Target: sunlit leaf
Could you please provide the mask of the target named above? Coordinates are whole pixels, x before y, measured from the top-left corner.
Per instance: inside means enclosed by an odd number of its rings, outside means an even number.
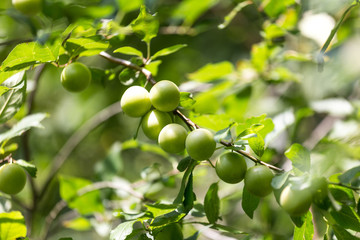
[[[31,177],[35,178],[36,176],[37,170],[36,166],[26,161],[22,160],[16,160],[16,164],[20,165],[22,167],[28,172]]]
[[[143,4],[140,9],[140,12],[138,16],[131,24],[131,26],[134,32],[141,36],[142,40],[148,44],[150,43],[151,39],[157,36],[158,31],[159,27],[159,23],[155,16],[150,14],[146,11],[146,8]]]
[[[120,53],[128,55],[133,55],[138,56],[142,58],[143,56],[142,52],[134,48],[129,46],[126,46],[124,47],[119,48],[115,50],[114,49],[114,53]]]
[[[181,49],[187,46],[186,44],[176,44],[178,45],[173,45],[173,46],[162,49],[155,53],[155,54],[150,58],[154,60],[155,59],[159,57],[169,55],[176,52]]]
[[[0,213],[0,239],[3,240],[13,240],[17,238],[24,237],[26,236],[27,230],[25,223],[25,220],[21,212],[17,211],[12,211],[14,212],[4,213]]]
[[[310,211],[308,211],[304,218],[304,221],[301,227],[299,227],[295,226],[294,233],[294,240],[313,240],[314,230],[314,228],[312,220],[312,215]]]
[[[299,144],[295,143],[285,152],[285,156],[291,160],[294,169],[301,172],[309,172],[310,168],[310,153],[306,148]]]
[[[218,63],[211,64],[211,63],[206,65],[195,72],[188,74],[188,76],[190,80],[194,80],[202,82],[207,82],[219,79],[224,77],[229,74],[233,72],[233,65],[229,62],[226,61]]]
[[[208,218],[209,223],[214,223],[218,220],[219,216],[220,208],[220,200],[218,194],[218,183],[213,183],[209,188],[206,194],[204,202],[204,209],[206,214],[207,220]]]

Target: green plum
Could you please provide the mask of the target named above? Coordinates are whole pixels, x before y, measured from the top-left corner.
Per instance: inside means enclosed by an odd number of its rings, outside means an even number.
[[[204,160],[208,159],[212,156],[214,152],[216,147],[216,143],[213,135],[209,130],[200,128],[201,129],[196,129],[189,133],[186,139],[185,145],[187,151],[191,158],[192,158],[196,160]]]
[[[20,166],[16,164],[12,163],[12,164],[8,163],[3,165],[0,168],[0,191],[1,191],[7,194],[16,194],[20,192],[24,187],[26,183],[26,174],[24,169]]]
[[[185,141],[187,137],[187,133],[186,129],[182,126],[178,124],[174,123],[173,123],[166,125],[161,131],[158,138],[158,142],[161,148],[167,152],[172,153],[178,153],[182,152],[185,148]]]
[[[161,111],[155,109],[150,111],[146,114],[142,120],[142,128],[145,135],[149,138],[153,140],[157,140],[160,132],[164,127],[172,122],[172,120],[169,114],[165,112],[161,112]]]
[[[72,92],[79,92],[84,90],[89,86],[91,79],[91,73],[87,66],[79,62],[75,62],[70,64],[64,68],[61,74],[61,82],[64,88],[69,91]]]
[[[233,184],[241,182],[244,178],[246,173],[247,167],[247,165],[244,158],[240,155],[234,152],[226,152],[220,156],[216,163],[215,168],[217,174],[220,179],[227,183]]]
[[[144,115],[150,110],[151,106],[150,98],[149,97],[149,93],[144,87],[138,86],[132,86],[125,91],[122,97],[120,102],[122,109],[124,113],[131,117],[140,117]]]
[[[164,112],[169,112],[175,110],[179,104],[180,100],[180,92],[177,86],[172,82],[167,80],[163,80],[158,82],[150,89],[150,99],[153,106],[157,109]]]

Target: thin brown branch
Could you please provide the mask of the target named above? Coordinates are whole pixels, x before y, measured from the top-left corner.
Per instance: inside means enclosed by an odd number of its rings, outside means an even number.
[[[106,59],[110,61],[121,65],[126,67],[140,72],[146,77],[147,81],[154,85],[156,82],[152,75],[152,73],[148,70],[130,62],[130,61],[118,58],[116,58],[105,52],[101,52],[100,55],[101,56]]]
[[[39,198],[42,198],[50,184],[53,178],[57,173],[75,148],[91,131],[111,117],[121,112],[122,110],[120,106],[119,102],[115,102],[115,103],[111,105],[99,112],[76,131],[67,141],[63,146],[55,157],[53,161],[52,168],[48,177],[39,195]]]
[[[185,116],[180,110],[176,109],[175,111],[174,109],[174,114],[178,115],[189,127],[191,130],[191,128],[195,129],[199,129],[200,127],[195,123]]]
[[[262,161],[251,155],[245,151],[241,150],[233,150],[236,152],[246,157],[251,160],[257,164],[260,164],[266,166],[271,169],[280,172],[284,172],[284,170],[282,169],[267,163]],[[220,141],[221,144],[225,146],[229,147],[233,146],[233,144],[228,142],[222,141]]]

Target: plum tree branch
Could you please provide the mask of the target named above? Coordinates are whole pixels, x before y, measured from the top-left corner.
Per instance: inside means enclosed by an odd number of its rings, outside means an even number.
[[[129,61],[123,59],[117,58],[114,57],[105,52],[101,52],[100,55],[101,56],[110,61],[124,66],[138,71],[145,75],[145,76],[150,83],[154,85],[156,81],[153,77],[150,71],[134,64]],[[253,156],[246,152],[241,150],[234,150],[238,153],[248,158],[254,162],[258,164],[260,164],[266,166],[271,169],[280,172],[284,172],[284,170],[282,169],[262,161]],[[179,116],[189,127],[193,129],[197,129],[200,128],[199,126],[190,119],[183,114],[179,109],[175,109],[173,113]],[[221,141],[220,143],[225,146],[230,147],[232,146],[232,143],[224,142],[226,141]]]
[[[49,175],[45,182],[45,183],[39,195],[40,200],[42,198],[50,184],[53,178],[57,173],[60,169],[71,153],[80,142],[94,129],[102,123],[109,119],[111,117],[121,112],[122,110],[120,106],[119,102],[116,102],[99,112],[78,129],[67,141],[60,150],[54,159],[54,163],[51,170]]]

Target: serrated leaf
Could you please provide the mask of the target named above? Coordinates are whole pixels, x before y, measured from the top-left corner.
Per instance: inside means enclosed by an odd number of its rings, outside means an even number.
[[[31,42],[29,43],[23,43],[19,44],[11,51],[7,57],[3,62],[1,66],[2,71],[23,70],[27,70],[31,65],[37,64],[56,61],[58,56],[52,51],[51,46],[45,45],[41,45],[36,42]]]
[[[334,211],[334,210],[330,212],[331,215],[337,223],[340,226],[344,228],[353,230],[357,232],[360,232],[360,218],[353,208],[349,207],[350,206],[343,205],[340,211]]]
[[[178,163],[177,169],[181,172],[185,171],[188,167],[190,164],[192,160],[190,156],[188,156],[184,158]]]
[[[273,177],[275,178],[272,179],[271,186],[275,189],[279,189],[284,185],[288,178],[290,174],[290,171],[289,171],[287,172],[286,172],[279,174]]]
[[[111,231],[110,236],[110,240],[124,240],[132,233],[134,229],[133,226],[136,221],[135,219],[134,221],[130,221],[119,224],[116,228]]]
[[[80,196],[78,195],[78,191],[83,188],[92,184],[92,182],[88,180],[80,178],[66,176],[62,176],[59,178],[60,182],[60,194],[61,198],[65,200],[68,203],[69,207],[75,209],[84,215],[89,214],[96,212],[104,212],[104,207],[101,201],[100,194],[98,190],[88,192]]]
[[[150,58],[154,60],[155,59],[159,57],[169,55],[176,52],[181,49],[187,46],[186,44],[176,44],[178,45],[173,45],[173,46],[162,49],[155,53],[155,54]]]
[[[47,115],[43,113],[39,113],[37,114],[33,114],[26,117],[22,119],[8,131],[4,133],[0,134],[0,143],[13,138],[19,136],[24,132],[33,127],[42,128],[42,126],[40,123]]]
[[[128,55],[133,55],[138,56],[142,58],[143,56],[142,52],[134,48],[129,46],[124,46],[126,47],[117,48],[119,49],[114,50],[114,53],[120,53]]]
[[[302,173],[311,171],[310,170],[310,153],[306,148],[299,144],[295,143],[285,152],[285,156],[291,160],[295,173],[298,172]]]
[[[101,52],[106,50],[109,46],[109,43],[98,40],[100,39],[84,38],[71,38],[66,41],[65,48],[71,55],[72,56],[92,56],[97,55]]]
[[[231,12],[225,16],[224,21],[222,24],[218,25],[219,30],[220,29],[222,29],[226,28],[236,15],[238,13],[245,7],[253,3],[252,1],[245,1],[237,4],[237,6],[233,8]]]
[[[188,212],[193,208],[194,204],[194,202],[196,199],[195,193],[193,191],[193,176],[192,171],[189,177],[187,185],[184,192],[184,199],[183,204],[186,212]]]
[[[25,100],[26,92],[26,79],[25,70],[15,74],[6,80],[2,85],[10,90],[0,96],[0,123],[4,123],[10,119],[18,112],[22,105]]]
[[[261,157],[263,154],[265,150],[265,144],[264,140],[261,135],[257,134],[257,136],[255,137],[249,138],[248,141],[250,147],[254,152],[257,156]]]
[[[133,11],[137,9],[143,4],[143,0],[134,0],[130,1],[126,0],[117,0],[116,2],[118,3],[120,10],[121,11],[125,13]]]
[[[160,60],[155,60],[157,61],[153,61],[146,65],[145,68],[151,72],[153,76],[157,76],[159,65],[163,62]]]
[[[178,222],[183,218],[185,217],[187,213],[185,210],[183,205],[180,205],[179,207],[172,211],[162,215],[158,216],[151,221],[151,226],[149,227],[153,230],[157,229],[158,230],[162,228],[166,225],[173,223]]]
[[[156,17],[150,14],[146,11],[146,8],[143,4],[140,9],[140,12],[138,16],[131,24],[132,30],[137,34],[141,36],[142,40],[148,44],[149,44],[152,38],[156,37],[158,32],[159,26],[159,22],[156,18]]]
[[[350,184],[356,179],[360,178],[360,166],[358,166],[353,168],[352,168],[341,174],[338,178],[339,179],[341,183],[346,184]]]
[[[222,78],[229,74],[233,72],[234,68],[231,62],[224,61],[223,62],[215,63],[214,64],[210,63],[201,68],[195,72],[188,74],[188,79],[203,82],[208,82]]]
[[[20,165],[22,167],[28,172],[31,177],[36,178],[37,169],[35,165],[29,163],[29,162],[22,160],[16,160],[16,164]]]
[[[218,183],[213,183],[209,188],[206,194],[204,202],[204,209],[206,214],[207,220],[208,218],[209,223],[213,224],[214,223],[218,220],[219,216],[220,208],[220,200],[218,196]]]
[[[148,212],[151,213],[152,217],[155,218],[159,216],[167,214],[174,211],[178,208],[178,205],[174,204],[166,204],[156,203],[154,204],[146,204],[145,207],[146,207]]]
[[[192,94],[193,93],[185,92],[180,92],[180,103],[179,105],[184,108],[187,109],[192,109],[196,101],[193,99]]]
[[[230,126],[224,129],[217,131],[214,136],[214,140],[217,142],[219,142],[223,140],[229,142],[233,141],[232,140],[232,137],[231,128],[233,124],[230,125]]]
[[[351,234],[343,228],[340,226],[336,224],[334,225],[332,225],[332,227],[334,231],[335,237],[336,235],[337,239],[346,240],[359,240],[360,238],[356,237],[355,236]]]
[[[26,230],[25,220],[20,211],[13,211],[13,212],[5,213],[0,213],[0,239],[3,240],[13,240],[17,238],[24,237],[26,237],[27,229]]]
[[[312,215],[310,211],[309,210],[305,216],[304,221],[301,227],[299,227],[295,226],[294,231],[294,235],[293,239],[296,240],[312,240],[313,238],[314,232],[314,228],[312,220]]]
[[[243,188],[242,205],[242,207],[245,212],[251,219],[253,218],[253,214],[257,207],[258,207],[260,200],[260,198],[252,194],[245,188]]]

